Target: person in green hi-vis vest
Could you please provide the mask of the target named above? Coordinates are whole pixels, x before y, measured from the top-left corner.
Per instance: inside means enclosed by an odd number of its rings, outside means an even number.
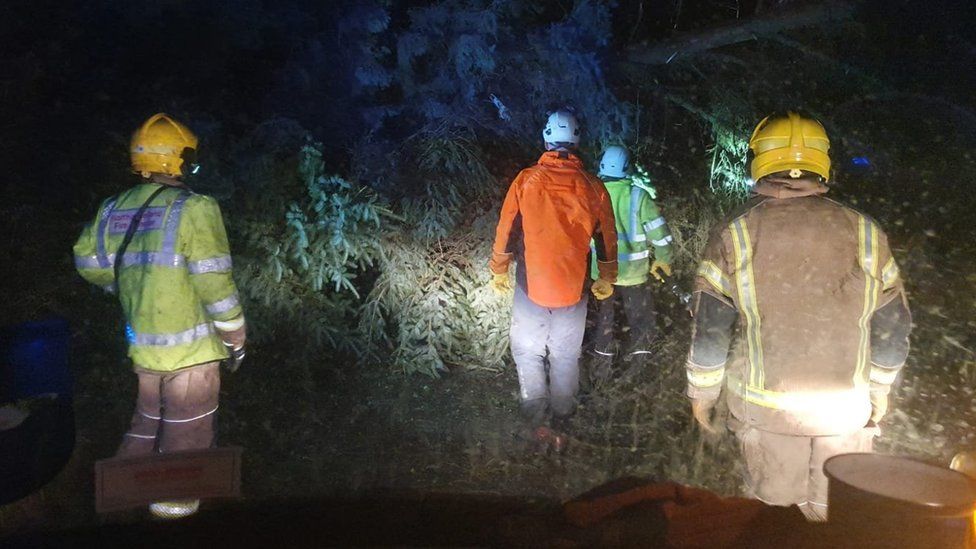
[[[656,335],[656,317],[649,275],[653,275],[659,282],[671,275],[672,237],[666,222],[655,202],[655,192],[643,175],[631,173],[628,150],[620,146],[610,146],[603,154],[598,175],[603,180],[611,198],[618,238],[618,259],[619,271],[613,297],[599,303],[592,350],[594,355],[590,372],[593,383],[599,383],[607,379],[616,355],[615,333],[618,321],[617,308],[621,308],[626,319],[625,340],[619,347],[625,361],[650,355],[650,345]],[[594,261],[592,277],[598,276]]]
[[[219,363],[226,361],[231,372],[240,366],[245,354],[246,330],[244,312],[232,274],[232,260],[222,216],[215,198],[192,192],[184,179],[197,171],[197,138],[189,128],[162,112],[150,117],[133,135],[129,150],[133,172],[140,176],[131,188],[103,202],[95,218],[84,228],[74,247],[75,265],[82,278],[118,296],[125,318],[129,352],[138,380],[138,395],[130,426],[116,455],[123,458],[211,448],[220,389]],[[150,513],[160,518],[180,518],[194,514],[199,509],[199,499],[160,501],[150,504]]]

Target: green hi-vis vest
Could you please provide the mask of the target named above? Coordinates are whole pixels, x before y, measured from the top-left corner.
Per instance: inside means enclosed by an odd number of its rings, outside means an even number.
[[[672,255],[671,243],[672,237],[665,221],[649,192],[645,188],[632,184],[630,177],[604,182],[611,199],[618,238],[618,260],[619,270],[616,284],[622,286],[631,286],[646,282],[649,275],[650,257],[665,263],[670,263]],[[599,278],[595,260],[592,260],[591,275],[593,279]]]
[[[122,259],[118,281],[119,297],[126,318],[130,357],[137,366],[150,370],[169,372],[197,364],[220,360],[228,356],[217,331],[232,331],[243,326],[244,318],[231,271],[232,265],[228,242],[219,207],[214,199],[173,186],[159,194],[147,208]],[[94,221],[85,228],[74,247],[75,265],[80,274],[91,283],[111,290],[114,283],[114,264],[118,250],[136,212],[159,186],[153,182],[134,186],[119,196],[104,201]]]

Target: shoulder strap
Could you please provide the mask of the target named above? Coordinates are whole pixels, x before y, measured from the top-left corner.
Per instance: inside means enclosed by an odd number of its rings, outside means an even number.
[[[163,191],[169,187],[162,185],[151,194],[135,213],[132,219],[121,244],[117,251],[113,267],[114,273],[114,279],[113,283],[116,296],[119,295],[119,276],[124,254],[126,250],[131,242],[145,212],[153,200]]]

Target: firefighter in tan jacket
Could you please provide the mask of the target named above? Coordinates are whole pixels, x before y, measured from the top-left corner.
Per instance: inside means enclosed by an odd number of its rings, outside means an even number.
[[[873,427],[886,413],[889,388],[906,360],[911,319],[899,272],[883,232],[870,217],[825,197],[830,166],[828,137],[818,121],[791,114],[760,121],[750,141],[755,196],[727,223],[714,228],[697,275],[693,340],[687,364],[688,390],[694,417],[705,430],[712,431],[709,415],[724,385],[731,416],[730,425],[740,442],[746,465],[746,483],[756,498],[773,505],[798,505],[809,520],[826,520],[826,479],[821,469],[825,459],[844,452],[871,451]],[[730,356],[731,334],[737,320],[740,334]]]

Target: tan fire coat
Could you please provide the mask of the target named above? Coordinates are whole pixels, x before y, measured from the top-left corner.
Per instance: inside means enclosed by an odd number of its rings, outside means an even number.
[[[706,318],[697,321],[688,365],[689,395],[693,398],[715,398],[724,380],[730,409],[736,419],[764,430],[794,435],[827,435],[851,432],[864,426],[870,415],[869,389],[886,391],[904,362],[907,351],[907,331],[910,320],[899,271],[889,249],[886,234],[866,215],[822,196],[827,188],[813,180],[789,181],[762,181],[757,196],[726,224],[716,227],[704,252],[696,283],[700,308],[704,296],[719,308],[730,307],[738,314],[726,315],[729,333],[733,317],[738,319],[738,335],[727,364],[728,339],[718,315],[702,310]],[[890,304],[899,329],[893,334],[872,333],[872,320],[876,312]]]

